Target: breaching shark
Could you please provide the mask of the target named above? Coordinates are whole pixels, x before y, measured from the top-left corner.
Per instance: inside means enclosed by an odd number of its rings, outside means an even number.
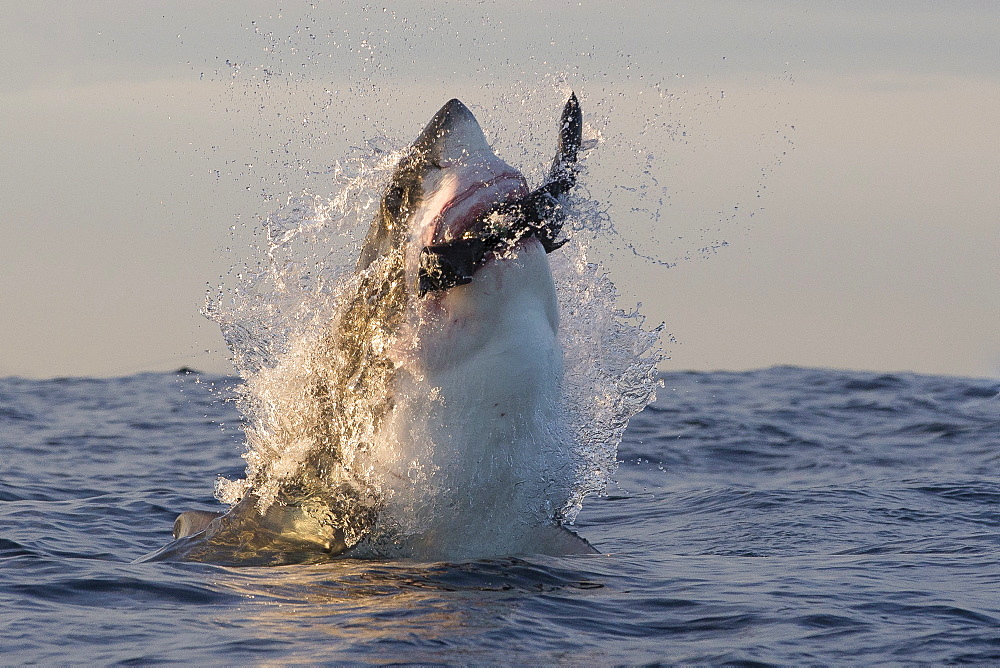
[[[573,476],[568,467],[545,455],[568,445],[552,435],[558,431],[563,363],[558,334],[558,301],[547,255],[564,244],[565,196],[576,183],[583,119],[576,95],[571,95],[561,114],[555,158],[540,187],[529,189],[524,175],[495,155],[473,113],[455,98],[438,111],[397,164],[360,251],[356,269],[356,288],[323,345],[330,353],[312,364],[332,369],[309,383],[309,427],[289,436],[315,444],[294,479],[264,504],[251,479],[246,495],[225,514],[190,510],[177,517],[173,542],[142,560],[182,560],[247,565],[318,561],[337,556],[397,556],[431,560],[541,553],[554,555],[596,552],[586,541],[564,528],[545,493]],[[419,518],[381,539],[375,534],[393,499],[414,496],[405,470],[410,440],[434,444],[425,463],[441,480]],[[345,462],[344,443],[373,438],[384,445],[371,448],[368,460],[385,468],[384,487],[375,495]]]

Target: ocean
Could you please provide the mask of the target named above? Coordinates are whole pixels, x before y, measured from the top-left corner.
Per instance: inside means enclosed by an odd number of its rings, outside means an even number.
[[[148,373],[116,378],[0,379],[0,655],[4,664],[265,664],[384,663],[601,665],[667,663],[740,664],[1000,663],[1000,384],[996,380],[781,367],[747,372],[666,373],[656,401],[632,419],[618,450],[619,467],[605,495],[588,497],[574,527],[602,553],[559,558],[524,555],[459,563],[342,560],[310,565],[238,568],[196,563],[131,563],[170,541],[172,521],[183,510],[221,508],[213,496],[215,477],[238,478],[244,473],[242,418],[231,400],[236,379],[192,373]]]

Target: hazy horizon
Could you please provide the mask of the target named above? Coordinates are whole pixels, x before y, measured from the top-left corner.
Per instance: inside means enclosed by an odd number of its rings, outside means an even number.
[[[732,5],[672,3],[653,12],[641,3],[546,2],[480,3],[417,2],[396,10],[347,2],[315,8],[308,2],[214,5],[97,0],[82,5],[48,1],[10,6],[1,32],[10,58],[0,89],[2,244],[0,248],[0,376],[110,376],[188,366],[211,372],[231,372],[219,329],[197,311],[234,264],[251,260],[252,231],[288,192],[325,193],[323,171],[350,151],[380,137],[409,141],[444,101],[456,95],[472,107],[503,157],[528,172],[543,166],[559,101],[568,88],[580,94],[586,120],[602,140],[587,161],[586,191],[605,206],[616,231],[601,254],[629,310],[639,301],[649,324],[665,323],[666,370],[744,369],[788,365],[997,377],[1000,370],[1000,52],[995,45],[1000,5],[895,2],[872,5],[755,2]]]

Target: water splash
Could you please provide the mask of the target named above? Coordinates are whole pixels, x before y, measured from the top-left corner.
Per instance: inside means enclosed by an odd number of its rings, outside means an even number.
[[[388,413],[405,410],[433,421],[438,389],[415,377],[403,391],[394,378],[394,359],[420,353],[418,328],[408,326],[397,257],[385,256],[361,273],[353,270],[361,236],[367,229],[395,163],[405,151],[397,142],[381,139],[330,167],[330,195],[305,193],[290,198],[263,222],[257,258],[232,269],[232,285],[220,287],[208,300],[203,313],[220,325],[244,384],[238,402],[246,420],[246,478],[217,481],[217,497],[230,505],[250,496],[261,513],[274,506],[300,508],[316,522],[304,527],[350,547],[365,538],[382,554],[431,525],[447,506],[463,508],[472,523],[477,502],[460,493],[461,453],[432,429],[409,428],[406,434],[395,433],[384,424]],[[603,267],[589,259],[589,249],[607,240],[609,218],[596,203],[577,195],[567,225],[573,241],[550,256],[561,312],[560,338],[564,356],[564,380],[559,405],[549,412],[519,417],[531,431],[531,452],[515,452],[496,465],[512,467],[515,483],[510,511],[531,525],[541,522],[573,523],[587,495],[603,493],[617,466],[617,447],[629,418],[653,399],[656,369],[663,356],[658,346],[660,329],[646,330],[640,314],[619,309],[615,288]],[[592,130],[585,147],[598,146],[598,138]]]

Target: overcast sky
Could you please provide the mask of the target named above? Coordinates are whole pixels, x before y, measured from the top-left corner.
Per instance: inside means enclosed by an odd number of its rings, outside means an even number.
[[[1000,375],[1000,10],[995,2],[783,3],[414,2],[379,5],[291,1],[283,3],[126,0],[44,1],[4,3],[4,65],[0,77],[0,376],[112,375],[189,366],[220,372],[230,371],[218,327],[198,314],[207,290],[250,252],[241,242],[287,192],[323,192],[322,168],[373,137],[410,140],[444,101],[458,95],[474,109],[503,157],[530,172],[546,163],[552,123],[566,89],[579,92],[590,128],[603,138],[588,160],[587,193],[606,205],[616,229],[602,252],[629,308],[639,300],[650,322],[667,325],[668,369],[741,369],[783,364],[989,376]],[[636,257],[629,248],[672,266]]]

